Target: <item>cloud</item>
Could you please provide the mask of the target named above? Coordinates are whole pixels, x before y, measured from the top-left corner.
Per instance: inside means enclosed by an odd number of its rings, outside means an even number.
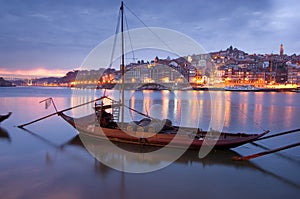
[[[55,69],[47,69],[43,67],[39,67],[37,68],[25,69],[21,69],[15,70],[4,68],[0,68],[0,76],[9,77],[26,77],[30,78],[41,77],[61,77],[65,75],[68,71],[67,70]]]
[[[20,1],[0,1],[0,64],[7,67],[20,68],[25,68],[32,65],[36,67],[42,65],[48,68],[53,66],[72,69],[75,65],[80,65],[86,55],[96,46],[114,33],[117,22],[117,17],[120,1],[94,0],[68,0],[56,1],[46,0],[42,1],[36,0],[30,0]],[[288,52],[300,53],[300,46],[294,41],[298,39],[299,31],[298,27],[299,11],[299,3],[295,0],[291,1],[267,0],[258,1],[248,0],[241,1],[237,0],[176,0],[172,1],[166,0],[138,0],[126,0],[126,4],[143,22],[149,26],[168,28],[176,30],[188,35],[197,41],[209,51],[224,49],[230,45],[234,45],[248,52],[267,53],[278,50],[278,46],[282,43],[287,46]],[[126,9],[126,18],[129,28],[143,27],[142,23]]]

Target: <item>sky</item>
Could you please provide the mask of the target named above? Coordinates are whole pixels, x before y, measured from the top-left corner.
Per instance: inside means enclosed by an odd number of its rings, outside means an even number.
[[[0,0],[0,75],[44,74],[50,76],[63,75],[68,71],[78,68],[83,62],[86,56],[101,42],[112,36],[115,32],[120,4],[120,0]],[[178,31],[190,37],[200,44],[208,52],[223,50],[231,45],[249,53],[278,53],[280,44],[284,44],[285,54],[300,54],[299,26],[300,12],[300,2],[296,0],[242,0],[125,0],[125,4],[148,26],[166,28]],[[143,27],[145,26],[129,12],[125,11],[129,29]]]

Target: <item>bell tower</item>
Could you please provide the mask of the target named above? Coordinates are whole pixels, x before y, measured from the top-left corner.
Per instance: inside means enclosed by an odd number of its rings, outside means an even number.
[[[283,44],[281,44],[280,47],[280,56],[283,56],[284,51]]]

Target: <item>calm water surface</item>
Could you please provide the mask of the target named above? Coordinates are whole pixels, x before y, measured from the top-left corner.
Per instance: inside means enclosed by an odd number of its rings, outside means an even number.
[[[141,174],[133,174],[121,172],[110,168],[99,162],[84,148],[77,135],[77,131],[57,116],[52,117],[28,126],[27,131],[14,127],[54,112],[53,107],[45,110],[44,105],[38,102],[48,97],[53,97],[59,110],[95,99],[100,96],[102,91],[61,88],[15,87],[17,88],[0,88],[0,114],[13,111],[11,118],[1,124],[0,135],[0,198],[175,198],[298,198],[300,191],[300,148],[298,147],[252,160],[248,162],[233,162],[230,158],[235,155],[246,155],[262,151],[262,147],[273,148],[294,143],[300,141],[300,132],[277,138],[259,141],[259,146],[248,144],[229,151],[213,151],[205,158],[199,160],[197,151],[189,151],[172,164],[158,171]],[[153,116],[170,119],[176,124],[191,126],[196,125],[204,129],[211,128],[211,121],[222,121],[223,131],[248,133],[259,132],[268,129],[273,133],[299,128],[300,104],[300,94],[294,93],[259,93],[215,92],[186,91],[170,92],[166,91],[158,92],[146,91],[142,92],[126,91],[127,104],[135,109],[146,112]],[[159,159],[143,159],[143,155],[137,155],[138,161],[133,159],[135,166],[142,164],[156,165],[169,158],[164,156]],[[67,113],[74,116],[80,116],[93,111],[92,104]],[[111,150],[107,148],[104,152],[109,161],[125,157],[116,157]],[[125,120],[136,120],[142,118],[133,112],[126,112]],[[118,97],[118,92],[107,91],[110,96]]]

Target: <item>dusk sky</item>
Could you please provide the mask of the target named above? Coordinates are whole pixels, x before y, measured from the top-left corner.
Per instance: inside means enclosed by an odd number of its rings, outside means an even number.
[[[0,0],[0,76],[4,74],[15,74],[24,73],[25,70],[31,73],[63,74],[67,71],[78,68],[90,51],[101,42],[114,34],[120,5],[120,0],[63,0],[59,1],[51,0]],[[284,44],[285,54],[300,54],[299,26],[300,12],[300,2],[296,0],[262,0],[258,1],[250,0],[150,0],[128,0],[124,2],[149,27],[159,27],[172,29],[183,33],[192,38],[200,44],[209,52],[228,48],[230,45],[249,53],[278,53],[280,44]],[[129,28],[144,27],[128,10],[126,14]]]

